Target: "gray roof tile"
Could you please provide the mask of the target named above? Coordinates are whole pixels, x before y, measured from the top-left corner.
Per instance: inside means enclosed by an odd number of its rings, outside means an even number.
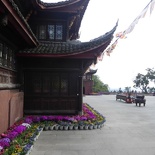
[[[40,43],[37,47],[33,48],[24,49],[19,51],[18,53],[19,55],[22,54],[51,54],[49,55],[56,54],[65,54],[78,53],[82,51],[88,51],[99,46],[100,46],[105,43],[109,40],[112,40],[113,36],[114,31],[115,32],[117,25],[116,23],[116,26],[110,31],[99,37],[89,41],[89,42],[69,41],[70,42],[40,42]]]

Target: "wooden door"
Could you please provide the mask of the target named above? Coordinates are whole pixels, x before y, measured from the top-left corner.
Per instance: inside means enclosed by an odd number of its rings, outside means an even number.
[[[79,94],[79,75],[77,71],[71,71],[73,72],[68,71],[63,72],[57,71],[53,72],[47,71],[26,70],[28,71],[25,71],[24,80],[24,91],[25,95],[24,104],[24,113],[27,114],[73,114],[77,113],[79,107],[78,102],[79,104],[79,96],[76,95]]]

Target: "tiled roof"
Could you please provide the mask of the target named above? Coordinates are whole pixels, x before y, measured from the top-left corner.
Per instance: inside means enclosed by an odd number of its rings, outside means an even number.
[[[56,54],[66,54],[79,53],[91,50],[92,49],[94,49],[102,45],[103,45],[113,38],[113,33],[115,32],[117,25],[112,29],[112,30],[99,37],[88,42],[79,42],[75,41],[63,42],[43,42],[35,48],[30,48],[19,51],[19,54],[51,54],[49,55]]]
[[[96,70],[90,69],[89,70],[86,74],[95,74],[97,72],[97,68]]]
[[[17,13],[20,17],[27,27],[27,28],[33,37],[35,38],[36,42],[38,42],[37,38],[36,37],[32,31],[29,25],[22,14],[18,7],[14,2],[13,0],[9,0],[13,8]]]

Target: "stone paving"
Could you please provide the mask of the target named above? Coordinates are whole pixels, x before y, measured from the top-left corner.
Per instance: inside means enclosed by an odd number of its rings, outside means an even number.
[[[35,142],[34,147],[30,155],[155,155],[155,96],[146,96],[146,107],[140,106],[142,107],[136,107],[134,103],[132,104],[128,104],[122,101],[115,100],[115,95],[102,95],[100,96],[85,96],[83,100],[95,109],[106,117],[106,121],[104,126],[102,129],[88,130],[56,131],[43,131],[40,136],[38,140]]]

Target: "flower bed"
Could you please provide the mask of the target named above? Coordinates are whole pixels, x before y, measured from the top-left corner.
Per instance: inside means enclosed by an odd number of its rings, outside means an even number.
[[[44,122],[44,127],[43,127],[45,131],[48,130],[69,130],[76,129],[74,130],[80,129],[78,130],[87,129],[94,129],[101,128],[103,125],[105,121],[105,117],[103,116],[87,104],[83,104],[83,115],[69,116],[35,116],[36,117],[32,116],[26,117],[29,119],[33,121],[34,122]]]
[[[0,141],[0,155],[28,155],[33,147],[34,141],[39,137],[40,133],[44,130],[81,130],[94,129],[101,128],[103,125],[105,121],[105,117],[103,116],[87,104],[83,104],[83,115],[67,116],[63,116],[59,115],[59,116],[54,115],[46,116],[28,116],[17,122],[12,126],[4,133],[1,134]]]

